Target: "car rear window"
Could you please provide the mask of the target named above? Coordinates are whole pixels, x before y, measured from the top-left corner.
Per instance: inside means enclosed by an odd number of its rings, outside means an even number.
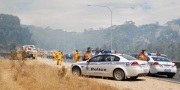
[[[172,62],[168,59],[163,57],[152,57],[154,61],[158,61],[165,62]]]
[[[123,54],[124,55],[119,55],[127,59],[128,60],[138,60],[138,59],[129,55]]]

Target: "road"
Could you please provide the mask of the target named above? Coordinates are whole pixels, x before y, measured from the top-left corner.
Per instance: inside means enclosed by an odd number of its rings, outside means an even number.
[[[180,84],[180,70],[179,68],[176,74],[173,78],[169,78],[165,75],[153,75],[148,77],[152,77],[156,79],[167,80],[165,81],[175,82]]]

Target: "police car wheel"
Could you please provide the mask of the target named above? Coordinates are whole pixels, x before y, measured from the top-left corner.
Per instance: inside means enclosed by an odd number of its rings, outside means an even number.
[[[119,81],[121,81],[125,79],[125,75],[123,70],[119,69],[116,69],[113,74],[114,78],[115,79]]]
[[[78,76],[82,75],[81,74],[81,72],[80,69],[78,67],[74,67],[72,70],[72,74]]]
[[[152,76],[151,72],[149,71],[150,72],[146,75],[148,76]]]
[[[168,78],[173,78],[175,74],[168,74],[168,76],[167,74]]]

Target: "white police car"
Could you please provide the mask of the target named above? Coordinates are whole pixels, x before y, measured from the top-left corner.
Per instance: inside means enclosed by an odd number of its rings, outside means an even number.
[[[167,55],[162,55],[161,57],[161,54],[151,53],[148,54],[148,59],[147,60],[149,64],[150,68],[149,74],[155,74],[166,75],[170,78],[171,78],[175,75],[177,71],[177,67],[176,67],[175,63],[171,62],[166,56]]]
[[[91,58],[87,61],[77,62],[79,63],[73,63],[71,67],[72,73],[72,74],[80,76],[81,75],[98,76],[108,77],[112,77],[116,79],[117,80],[123,80],[130,77],[132,79],[136,79],[140,76],[144,76],[148,74],[149,72],[149,66],[147,62],[145,61],[141,61],[129,55],[123,54],[104,54],[102,55],[98,55]]]

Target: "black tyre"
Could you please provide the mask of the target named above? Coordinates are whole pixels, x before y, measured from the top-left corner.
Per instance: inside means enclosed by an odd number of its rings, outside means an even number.
[[[125,79],[125,75],[124,71],[120,69],[117,69],[113,72],[113,76],[115,80],[121,81]]]
[[[148,76],[152,76],[151,72],[149,71],[150,72],[146,75]]]
[[[73,67],[72,72],[72,74],[77,76],[81,76],[81,71],[79,67]]]
[[[32,57],[32,59],[35,59],[35,57]]]
[[[138,78],[138,76],[129,77],[132,78],[130,79],[134,80]]]
[[[173,78],[175,74],[168,74],[168,76],[167,74],[168,78]]]

